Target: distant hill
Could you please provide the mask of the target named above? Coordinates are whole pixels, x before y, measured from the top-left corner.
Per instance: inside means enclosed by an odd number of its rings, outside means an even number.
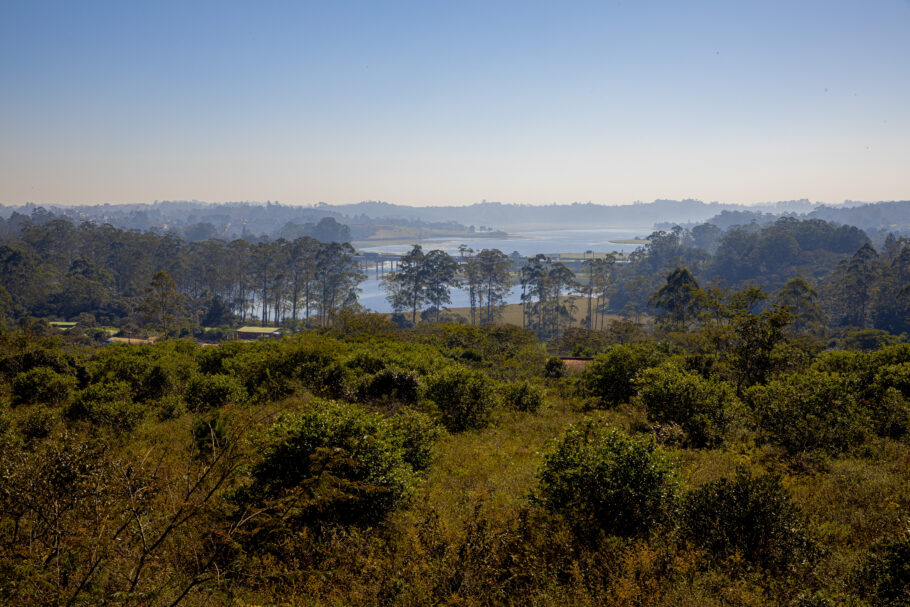
[[[354,204],[298,206],[269,202],[208,203],[196,201],[168,201],[145,204],[62,206],[46,206],[47,211],[79,221],[106,223],[122,228],[176,233],[188,240],[203,240],[209,238],[275,238],[317,233],[346,234],[356,241],[366,241],[387,233],[406,233],[427,228],[442,233],[469,233],[501,230],[512,232],[525,230],[611,227],[649,229],[653,226],[692,225],[709,222],[722,228],[752,223],[766,224],[783,215],[807,218],[818,218],[859,227],[871,233],[897,232],[910,235],[910,201],[867,203],[849,202],[839,205],[824,205],[803,199],[750,205],[742,205],[686,199],[615,205],[584,203],[537,205],[507,204],[486,201],[464,206],[409,206],[376,201],[366,201]],[[15,213],[30,216],[41,207],[28,205],[0,207],[0,216],[9,218]]]

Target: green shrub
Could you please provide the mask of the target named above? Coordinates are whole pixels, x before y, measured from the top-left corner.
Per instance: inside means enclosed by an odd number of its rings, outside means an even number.
[[[873,384],[877,392],[883,392],[889,388],[893,388],[899,391],[906,398],[910,398],[910,362],[903,362],[905,363],[886,365],[880,367],[874,377]]]
[[[6,448],[16,444],[15,420],[9,408],[9,403],[4,399],[0,398],[0,454]]]
[[[417,472],[424,470],[429,466],[433,458],[433,450],[436,442],[446,431],[436,423],[431,416],[419,411],[405,407],[389,420],[391,435],[403,451],[403,459]]]
[[[370,401],[389,401],[406,404],[414,404],[420,399],[421,387],[418,375],[413,371],[396,367],[386,367],[371,375],[364,378],[358,390],[358,397]]]
[[[564,361],[560,358],[555,356],[547,359],[544,370],[544,376],[548,378],[552,378],[556,379],[564,377],[568,371]]]
[[[811,546],[799,511],[775,475],[753,476],[740,470],[733,479],[721,479],[707,483],[689,493],[684,499],[680,513],[680,537],[706,550],[717,558],[722,559],[737,555],[749,563],[771,570],[780,570],[811,556]]]
[[[596,528],[610,535],[631,536],[645,533],[665,520],[673,502],[675,489],[672,466],[667,456],[649,439],[631,437],[616,429],[588,421],[580,426],[569,426],[563,437],[546,456],[539,477],[539,493],[537,500],[549,510],[562,514],[578,533],[589,533]]]
[[[239,404],[245,402],[247,397],[246,391],[241,383],[234,377],[224,374],[217,374],[211,375],[197,374],[188,381],[185,394],[185,400],[192,411],[200,412],[219,408],[231,404]]]
[[[168,395],[157,401],[157,416],[160,421],[164,421],[179,418],[188,411],[184,400],[181,396],[175,395]]]
[[[144,417],[145,406],[134,402],[131,398],[131,389],[128,383],[122,382],[108,382],[91,385],[78,393],[67,411],[67,415],[70,419],[87,421],[95,425],[108,427],[124,431],[132,431]]]
[[[756,386],[746,391],[746,398],[754,410],[758,425],[769,441],[782,447],[791,454],[815,450],[821,450],[831,453],[844,452],[865,442],[871,428],[871,420],[867,411],[859,405],[854,394],[854,387],[849,376],[810,369],[804,372],[786,375],[763,386]]]
[[[59,373],[48,367],[37,367],[30,370],[16,375],[12,383],[12,401],[13,405],[43,404],[51,406],[60,406],[68,402],[76,386],[76,380],[71,376]]]
[[[226,416],[216,415],[203,419],[195,419],[192,428],[192,434],[194,442],[200,454],[209,455],[213,453],[224,445],[227,437],[228,429],[228,420]]]
[[[883,541],[873,546],[865,560],[853,575],[853,583],[861,596],[875,605],[902,607],[910,607],[910,539],[905,538],[896,540]]]
[[[488,424],[495,402],[494,393],[491,380],[482,372],[458,366],[451,366],[428,378],[426,396],[434,402],[440,411],[443,424],[449,431],[455,432],[484,427]]]
[[[54,409],[44,406],[38,406],[31,409],[19,422],[19,429],[22,436],[26,441],[40,440],[50,435],[60,420],[60,413],[58,409]]]
[[[890,386],[875,396],[870,408],[876,432],[879,436],[900,439],[910,434],[910,398],[906,397],[901,391]]]
[[[405,460],[404,451],[391,424],[385,417],[332,401],[314,400],[308,409],[300,413],[281,417],[270,429],[270,437],[258,463],[251,469],[252,484],[238,496],[241,502],[265,505],[272,512],[284,512],[282,522],[296,528],[309,525],[369,525],[377,523],[406,500],[413,488],[413,470]]]
[[[501,389],[503,401],[506,406],[517,411],[536,412],[540,410],[544,402],[544,392],[543,387],[526,380],[504,384]]]
[[[345,365],[350,368],[364,373],[373,374],[378,372],[386,367],[386,362],[382,357],[372,352],[362,351],[355,354],[346,361]]]
[[[659,364],[665,357],[655,349],[654,344],[642,343],[641,344],[615,345],[596,357],[585,371],[583,381],[589,393],[597,398],[603,406],[614,407],[629,401],[635,393],[634,379],[642,370]]]
[[[738,402],[731,386],[721,381],[707,380],[697,374],[686,372],[672,365],[667,364],[643,370],[634,381],[638,391],[638,399],[653,420],[662,424],[677,424],[685,431],[688,443],[697,447],[711,447],[722,442],[732,419]]]

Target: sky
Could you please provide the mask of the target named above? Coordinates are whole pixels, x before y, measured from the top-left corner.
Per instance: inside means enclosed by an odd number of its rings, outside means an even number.
[[[458,1],[126,2],[10,0],[0,3],[0,204],[142,203],[156,200],[277,201],[288,204],[352,203],[367,199],[417,205],[468,204],[486,200],[529,204],[584,202],[619,204],[663,198],[748,203],[807,198],[826,202],[910,199],[910,0],[818,1],[641,1],[611,2]]]

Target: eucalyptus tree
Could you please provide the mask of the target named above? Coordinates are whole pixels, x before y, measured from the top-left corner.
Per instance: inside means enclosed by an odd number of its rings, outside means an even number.
[[[424,266],[426,257],[420,245],[415,244],[411,250],[400,258],[398,262],[398,269],[384,278],[382,287],[388,292],[387,299],[396,313],[402,313],[410,311],[412,324],[416,322],[417,312],[425,301],[426,274]]]
[[[588,330],[603,329],[604,312],[607,305],[611,286],[612,273],[615,262],[615,255],[610,254],[604,257],[587,259],[584,263],[587,269],[588,281],[584,288],[584,292],[587,297],[587,326]]]
[[[432,250],[424,256],[424,269],[425,299],[434,309],[436,322],[439,322],[441,308],[446,304],[451,304],[451,289],[460,284],[458,278],[458,263],[447,253],[441,250]]]
[[[294,320],[298,319],[298,308],[302,300],[306,319],[308,320],[312,301],[312,289],[316,274],[316,262],[320,244],[315,238],[304,236],[294,240],[289,244],[288,251],[289,284],[290,292],[291,315]]]
[[[355,251],[349,243],[332,242],[321,244],[316,255],[316,270],[314,283],[318,294],[317,307],[321,315],[321,322],[324,327],[333,325],[336,314],[339,309],[356,307],[358,285],[365,277],[358,262],[354,257]]]
[[[550,262],[544,254],[538,254],[528,259],[525,265],[520,270],[520,281],[522,289],[523,328],[535,327],[533,319],[536,314],[537,321],[535,330],[539,336],[543,331],[543,303],[547,297],[546,282],[546,265]]]
[[[677,267],[668,275],[665,283],[650,299],[650,304],[665,311],[665,319],[668,323],[676,328],[681,329],[695,316],[698,305],[698,295],[699,287],[697,282],[687,268]]]
[[[788,281],[776,296],[775,303],[789,309],[792,315],[793,330],[801,332],[824,324],[824,314],[818,303],[818,293],[801,277],[797,277]]]
[[[560,317],[564,318],[567,323],[571,322],[574,299],[573,294],[579,286],[572,271],[561,262],[551,262],[547,275],[547,285],[550,290],[550,298],[553,304],[552,316],[553,332],[553,337],[558,339],[560,328]]]
[[[510,273],[511,261],[508,256],[497,249],[484,249],[468,262],[471,274],[476,277],[477,283],[478,301],[481,311],[481,323],[493,322],[496,317],[501,314],[503,304],[512,287],[512,278]]]

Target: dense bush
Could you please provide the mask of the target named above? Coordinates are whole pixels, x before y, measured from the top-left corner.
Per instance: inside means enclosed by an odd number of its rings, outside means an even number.
[[[669,364],[644,370],[634,380],[638,391],[638,399],[647,411],[650,418],[661,424],[677,424],[686,432],[687,442],[696,447],[710,447],[722,442],[738,405],[738,401],[731,386],[721,381],[706,380],[699,375],[687,372]]]
[[[199,453],[205,455],[209,455],[214,453],[224,445],[228,435],[228,419],[225,415],[215,415],[207,418],[195,420],[191,429],[194,442]]]
[[[596,397],[603,406],[612,407],[629,401],[635,393],[634,379],[642,370],[659,364],[663,358],[653,344],[644,343],[640,344],[615,345],[596,357],[584,373],[584,382],[590,394]]]
[[[329,401],[316,400],[303,412],[281,417],[272,427],[260,460],[251,470],[252,484],[238,496],[241,502],[263,505],[291,527],[331,524],[369,525],[377,523],[406,500],[413,486],[413,469],[405,460],[405,451],[395,433],[395,429],[387,419],[352,406]]]
[[[543,406],[544,398],[544,391],[540,386],[526,380],[504,384],[501,389],[503,402],[508,407],[517,411],[536,412]]]
[[[548,378],[558,379],[564,377],[567,372],[567,368],[565,362],[559,357],[554,356],[547,359],[544,371],[544,376]]]
[[[771,475],[754,476],[739,470],[733,479],[722,479],[708,483],[689,493],[684,499],[680,514],[680,537],[707,550],[720,560],[736,555],[748,562],[772,570],[783,569],[810,556],[811,548],[800,513],[783,487],[778,477]]]
[[[364,378],[358,389],[358,397],[368,401],[388,401],[406,404],[414,404],[420,399],[421,387],[418,375],[413,371],[396,367],[386,367],[373,374]]]
[[[427,468],[433,459],[433,451],[435,443],[445,432],[430,416],[422,412],[407,407],[402,409],[389,420],[391,435],[403,450],[402,456],[405,462],[411,465],[412,469],[419,472]]]
[[[578,426],[569,426],[562,438],[546,456],[539,477],[539,500],[547,509],[562,514],[577,532],[586,534],[597,528],[609,535],[632,536],[646,532],[665,520],[673,502],[675,489],[672,466],[668,458],[651,440],[631,437],[616,429],[589,421]]]
[[[442,422],[449,431],[456,432],[483,427],[488,424],[495,402],[494,392],[491,380],[482,372],[458,366],[451,366],[428,378],[426,396],[434,402],[440,411]]]
[[[746,398],[753,408],[760,429],[769,441],[782,447],[791,454],[815,450],[821,450],[831,453],[846,451],[864,442],[871,428],[870,414],[858,403],[854,393],[854,387],[849,376],[810,369],[805,372],[786,375],[763,386],[756,386],[747,391]]]
[[[245,388],[235,377],[224,374],[207,375],[203,374],[196,374],[187,383],[185,394],[185,400],[191,410],[199,412],[222,407],[231,404],[237,404],[245,402],[247,396]]]
[[[195,355],[195,347],[192,343],[174,339],[154,346],[116,344],[100,350],[92,362],[91,369],[93,382],[125,382],[130,385],[133,400],[140,402],[154,401],[168,395],[181,393],[186,382],[196,369]]]
[[[127,431],[133,430],[141,420],[146,408],[132,400],[130,386],[124,382],[109,382],[91,385],[77,394],[67,411],[67,417],[74,420],[84,420],[96,425],[110,427],[118,430]]]
[[[61,374],[48,367],[37,367],[28,371],[17,374],[14,378],[12,384],[12,405],[42,404],[53,406],[59,406],[68,402],[76,385],[76,380],[71,376]]]
[[[899,607],[910,607],[910,539],[903,539],[884,541],[873,546],[865,560],[853,575],[854,584],[861,596],[875,605]]]
[[[19,432],[26,441],[33,441],[43,439],[50,435],[59,422],[61,417],[59,409],[40,405],[30,409],[24,416],[19,419]]]

